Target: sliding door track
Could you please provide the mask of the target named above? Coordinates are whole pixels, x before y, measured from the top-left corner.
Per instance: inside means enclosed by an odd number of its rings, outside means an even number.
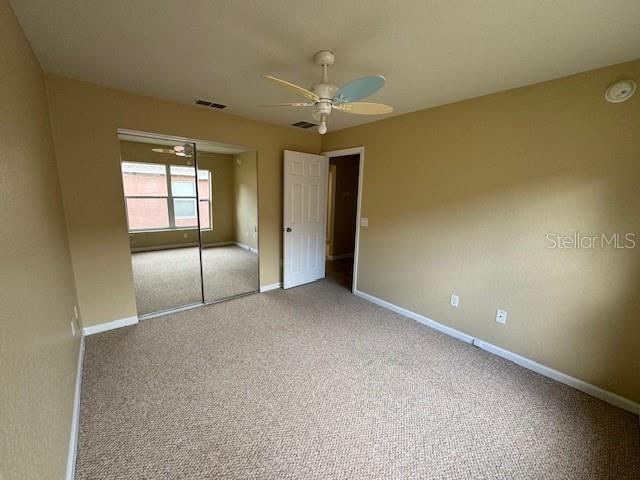
[[[242,293],[205,303],[197,303],[184,306],[141,315],[138,317],[140,321],[166,316],[172,314],[216,304],[240,298],[259,293],[259,290],[255,290],[243,293]]]

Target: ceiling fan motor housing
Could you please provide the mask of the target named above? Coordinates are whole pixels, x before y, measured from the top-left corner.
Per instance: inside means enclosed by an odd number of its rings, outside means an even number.
[[[337,91],[339,87],[328,83],[318,83],[311,87],[312,92],[316,94],[320,99],[320,101],[325,100],[333,100]]]
[[[313,86],[311,89],[319,98],[319,100],[315,102],[314,107],[313,118],[317,121],[322,121],[331,115],[333,100],[339,87],[328,83],[321,82]]]

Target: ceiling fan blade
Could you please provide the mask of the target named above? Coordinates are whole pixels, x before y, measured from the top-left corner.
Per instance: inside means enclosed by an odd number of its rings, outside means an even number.
[[[343,112],[347,113],[367,115],[376,115],[387,114],[393,112],[393,107],[384,104],[365,102],[355,102],[351,103],[343,103],[338,105],[334,105],[334,108]]]
[[[274,83],[297,93],[314,102],[318,101],[319,97],[314,93],[304,88],[294,84],[281,79],[279,79],[270,75],[263,75],[264,78]]]
[[[170,154],[185,157],[191,157],[193,153],[193,150],[189,148],[186,148],[182,151],[177,151],[173,149],[153,148],[152,151],[158,153]]]
[[[379,74],[374,76],[368,76],[357,79],[339,88],[335,96],[335,101],[339,103],[351,102],[359,100],[369,96],[375,93],[383,87],[385,82],[385,78]]]
[[[278,104],[257,105],[259,106],[257,107],[305,107],[312,106],[315,104],[313,103],[280,103]]]

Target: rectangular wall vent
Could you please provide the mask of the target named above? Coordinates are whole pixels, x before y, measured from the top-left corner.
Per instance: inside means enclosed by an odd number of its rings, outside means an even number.
[[[207,100],[203,99],[195,99],[195,104],[202,106],[211,107],[209,108],[223,109],[227,107],[226,105]]]
[[[306,129],[314,127],[316,127],[319,125],[305,121],[299,121],[290,125],[300,128]]]

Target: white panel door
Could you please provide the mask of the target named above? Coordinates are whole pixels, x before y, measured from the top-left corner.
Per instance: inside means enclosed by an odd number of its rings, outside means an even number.
[[[326,199],[328,168],[328,157],[292,151],[285,151],[284,155],[283,240],[284,249],[283,288],[290,288],[324,278],[325,274]]]

